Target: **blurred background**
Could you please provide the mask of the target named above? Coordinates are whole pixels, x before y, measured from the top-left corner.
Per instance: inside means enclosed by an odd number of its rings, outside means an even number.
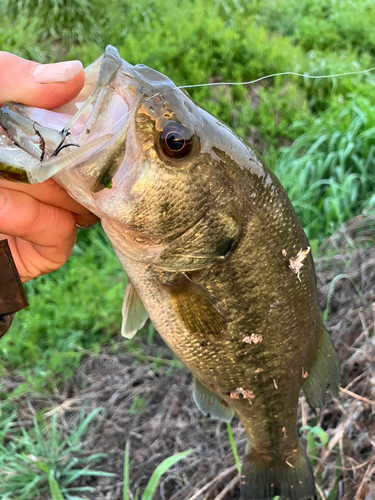
[[[122,499],[123,446],[130,433],[153,436],[135,445],[139,456],[132,455],[131,492],[144,487],[154,467],[166,456],[199,445],[160,436],[161,414],[159,424],[149,424],[172,393],[178,416],[185,415],[185,428],[205,442],[207,463],[195,465],[192,457],[186,470],[183,465],[157,490],[155,498],[212,500],[224,488],[219,485],[193,498],[193,486],[218,474],[208,453],[214,453],[218,464],[230,453],[225,428],[214,422],[210,437],[206,438],[208,422],[175,401],[182,395],[188,400],[190,378],[149,325],[134,340],[125,342],[120,338],[121,308],[126,279],[100,227],[80,232],[71,260],[61,270],[26,285],[30,307],[18,314],[13,328],[0,342],[0,495],[1,499],[51,499],[51,476],[56,477],[65,498]],[[78,58],[87,66],[102,53],[107,43],[117,47],[122,57],[133,64],[143,63],[165,74],[180,85],[214,82],[241,82],[280,72],[291,71],[315,76],[365,70],[375,66],[375,2],[369,0],[53,0],[2,0],[0,4],[0,48],[43,63]],[[375,191],[374,153],[375,149],[375,71],[359,75],[319,79],[280,75],[248,86],[220,86],[189,89],[189,93],[203,107],[235,129],[282,181],[311,242],[321,275],[322,294],[321,301],[326,318],[339,310],[331,284],[348,266],[347,245],[359,250],[353,242],[361,232],[361,248],[371,248]],[[355,498],[339,489],[346,474],[334,472],[343,465],[339,453],[331,461],[330,475],[320,471],[323,499]],[[310,428],[334,429],[341,421],[336,409],[325,420],[310,420]],[[115,479],[81,472],[87,467],[119,474]],[[348,308],[357,289],[350,283],[344,291]],[[111,445],[95,447],[103,429],[111,430],[106,439]],[[371,309],[373,289],[358,293]],[[372,450],[357,451],[356,460],[373,458]],[[351,475],[350,480],[358,489],[364,476]],[[238,425],[234,431],[243,450],[244,438]],[[341,267],[327,266],[339,252]],[[235,488],[222,498],[238,498]],[[366,326],[366,321],[355,332],[355,340]],[[347,382],[359,375],[350,371]],[[367,489],[357,500],[367,499]],[[88,455],[97,457],[88,464]],[[316,457],[322,442],[318,439]]]

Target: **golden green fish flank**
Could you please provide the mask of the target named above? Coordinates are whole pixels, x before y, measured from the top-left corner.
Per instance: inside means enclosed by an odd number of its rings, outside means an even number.
[[[262,180],[242,168],[218,151],[222,158],[215,161],[207,155],[196,155],[179,175],[172,171],[166,179],[158,175],[155,167],[150,163],[147,173],[132,190],[139,198],[128,215],[128,227],[135,227],[137,234],[169,237],[176,234],[176,229],[192,225],[191,236],[179,245],[168,245],[156,266],[132,266],[131,279],[146,304],[157,329],[177,355],[203,384],[213,389],[235,409],[251,438],[251,446],[263,453],[265,460],[284,452],[286,458],[297,442],[295,426],[298,395],[303,382],[303,370],[308,373],[316,356],[322,328],[316,294],[312,259],[310,254],[304,262],[299,281],[281,251],[294,258],[301,248],[307,248],[308,243],[286,195],[276,179],[268,172]],[[204,331],[191,331],[178,317],[178,298],[181,293],[194,293],[194,287],[188,282],[181,285],[179,272],[188,272],[190,280],[205,289],[225,319],[225,330],[215,338]],[[255,394],[252,400],[230,398],[230,393],[239,387],[250,390]],[[211,313],[200,309],[199,300],[191,305],[191,319],[203,317]],[[218,254],[218,247],[233,238],[235,247],[225,256]],[[243,343],[244,336],[252,334],[262,334],[263,341],[257,344]],[[144,144],[156,142],[151,133],[147,135],[147,129],[143,123]],[[215,207],[206,207],[212,198],[214,192]],[[185,289],[179,293],[174,292],[173,287]],[[152,119],[148,124],[152,132]],[[155,155],[152,161],[159,163]]]

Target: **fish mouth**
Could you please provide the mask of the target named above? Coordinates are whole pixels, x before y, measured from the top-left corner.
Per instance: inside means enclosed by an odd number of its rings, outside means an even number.
[[[133,66],[122,59],[114,47],[108,46],[104,54],[85,69],[85,85],[76,98],[61,108],[51,111],[9,102],[0,109],[0,169],[2,174],[8,170],[10,180],[15,171],[21,171],[29,183],[43,182],[65,168],[85,159],[96,151],[112,144],[124,136],[139,101],[139,88]]]

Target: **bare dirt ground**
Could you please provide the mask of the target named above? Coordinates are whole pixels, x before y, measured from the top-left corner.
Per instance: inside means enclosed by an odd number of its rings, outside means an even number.
[[[77,372],[73,380],[61,388],[61,392],[48,399],[34,398],[21,404],[20,411],[23,420],[31,416],[30,408],[54,408],[68,433],[77,414],[84,408],[87,412],[96,407],[103,407],[104,411],[91,428],[82,451],[83,455],[106,451],[108,455],[96,468],[118,474],[117,478],[90,478],[82,480],[79,484],[93,486],[97,491],[85,497],[92,500],[122,500],[122,478],[125,441],[130,440],[131,473],[130,478],[131,499],[138,487],[142,491],[155,468],[164,459],[178,452],[194,448],[196,452],[180,462],[164,475],[155,495],[155,500],[222,500],[239,499],[239,480],[224,423],[203,417],[196,408],[191,397],[191,375],[183,368],[171,368],[173,355],[157,336],[150,347],[144,336],[140,340],[140,345],[147,361],[141,362],[126,352],[126,343],[116,355],[104,351],[96,357],[88,357]],[[323,245],[321,258],[317,259],[317,273],[321,308],[329,312],[327,325],[341,360],[342,380],[338,399],[326,407],[319,417],[319,423],[330,437],[329,446],[322,449],[315,472],[318,477],[317,499],[342,500],[375,500],[375,217],[361,216],[351,221]],[[247,439],[238,421],[232,423],[233,433],[241,456]],[[315,418],[301,397],[302,407],[298,424],[311,424]],[[327,497],[333,488],[336,492],[334,496]]]

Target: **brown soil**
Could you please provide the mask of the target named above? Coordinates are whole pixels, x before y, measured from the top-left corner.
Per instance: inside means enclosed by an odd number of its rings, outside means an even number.
[[[68,432],[78,412],[101,406],[106,410],[91,428],[82,453],[108,452],[108,457],[94,468],[119,474],[116,478],[89,478],[81,481],[79,485],[91,485],[97,490],[84,498],[95,500],[122,500],[122,481],[124,446],[129,439],[131,460],[130,489],[134,494],[138,487],[142,492],[153,471],[162,460],[178,452],[193,448],[197,451],[177,464],[164,475],[154,498],[158,500],[222,500],[239,499],[238,479],[225,425],[215,420],[203,417],[196,408],[191,397],[191,375],[183,368],[172,368],[173,355],[156,335],[151,346],[147,345],[145,336],[140,338],[140,348],[147,361],[126,353],[126,343],[122,344],[118,354],[105,353],[86,359],[71,382],[48,401],[36,398],[23,404],[20,416],[24,420],[31,416],[30,408],[53,407]],[[319,294],[322,312],[328,307],[329,314],[327,325],[341,360],[342,372],[342,386],[338,400],[326,407],[319,417],[319,423],[331,437],[328,447],[322,449],[316,469],[319,500],[336,485],[336,495],[328,500],[375,500],[375,218],[362,216],[353,220],[323,245],[324,258],[317,259]],[[235,419],[232,426],[239,453],[243,454],[246,441],[245,432]],[[316,420],[301,397],[302,409],[299,423],[314,425]],[[135,402],[140,402],[139,397],[146,401],[139,411],[133,412]]]

